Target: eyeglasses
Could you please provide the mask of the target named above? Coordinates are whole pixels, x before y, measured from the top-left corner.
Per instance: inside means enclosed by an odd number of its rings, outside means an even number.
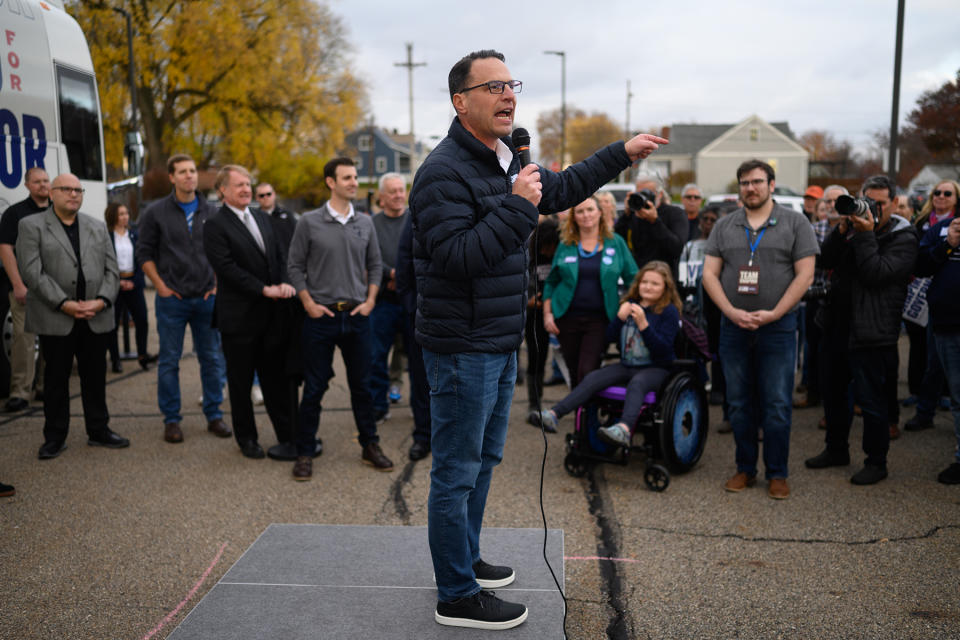
[[[493,80],[473,86],[462,89],[457,93],[464,93],[471,90],[482,87],[487,87],[489,92],[492,94],[503,94],[505,87],[509,86],[514,93],[517,94],[521,93],[522,87],[522,81],[516,80],[505,81]]]
[[[274,195],[273,192],[264,192],[266,193],[261,193],[256,196],[258,198],[268,197]]]
[[[739,181],[739,185],[741,188],[754,187],[758,187],[767,183],[769,181],[766,179],[756,179],[752,180],[745,180]]]
[[[688,194],[681,196],[685,199],[689,199],[698,200],[702,199],[702,195],[689,194]]]
[[[947,190],[936,190],[932,192],[934,196],[952,197],[954,195],[953,191]]]
[[[53,190],[60,190],[66,193],[78,195],[84,193],[86,189],[82,188],[68,187],[59,186],[57,187],[52,187]]]

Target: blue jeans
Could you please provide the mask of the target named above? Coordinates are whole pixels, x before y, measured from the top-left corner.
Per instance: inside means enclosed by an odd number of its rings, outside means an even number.
[[[157,295],[155,301],[155,310],[159,340],[157,393],[159,409],[163,413],[165,422],[178,422],[182,421],[179,376],[179,365],[183,350],[183,342],[186,326],[190,325],[194,346],[200,366],[203,402],[203,412],[208,421],[222,418],[221,404],[223,396],[224,364],[221,351],[219,331],[212,327],[215,296],[210,296],[205,300],[201,297],[179,299],[174,296],[164,298]]]
[[[359,435],[359,442],[362,447],[379,442],[369,388],[369,378],[371,354],[370,318],[359,314],[351,316],[347,311],[335,311],[333,317],[325,316],[318,318],[305,317],[303,327],[302,342],[304,366],[304,385],[299,412],[299,424],[297,436],[298,456],[312,456],[315,450],[316,436],[319,426],[322,399],[334,374],[332,363],[336,347],[340,348],[346,370],[352,410]]]
[[[753,476],[757,473],[758,450],[758,429],[762,427],[764,434],[763,457],[767,479],[787,478],[792,405],[792,394],[796,356],[797,312],[790,312],[778,321],[753,330],[742,329],[724,316],[721,321],[719,352],[726,382],[726,398],[729,404],[730,420],[735,437],[737,470]]]
[[[471,353],[440,354],[422,349],[430,390],[432,429],[432,459],[431,484],[428,502],[428,536],[440,600],[446,602],[473,595],[479,591],[472,566],[480,558],[479,539],[485,505],[493,469],[502,459],[517,368],[515,352],[505,354]]]
[[[927,334],[927,360],[917,404],[917,415],[932,419],[934,415],[942,394],[945,380],[944,368],[939,356],[939,349],[935,342],[940,335],[946,335],[949,340],[949,334],[943,334],[933,335],[932,322],[928,322],[926,330]]]
[[[949,386],[952,414],[954,418],[954,427],[957,444],[955,455],[956,462],[960,463],[960,334],[956,333],[949,334],[945,333],[937,333],[935,337],[936,347],[940,362]]]
[[[373,399],[373,407],[375,411],[386,412],[389,405],[387,396],[390,384],[389,355],[397,333],[404,331],[405,317],[403,309],[400,305],[387,302],[378,302],[370,316],[370,322],[372,334],[372,360],[370,378],[370,388]]]

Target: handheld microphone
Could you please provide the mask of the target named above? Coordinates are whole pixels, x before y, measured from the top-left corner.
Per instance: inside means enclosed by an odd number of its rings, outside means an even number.
[[[521,168],[526,166],[531,163],[530,150],[530,136],[528,132],[525,128],[515,128],[512,133],[512,142],[519,156]]]

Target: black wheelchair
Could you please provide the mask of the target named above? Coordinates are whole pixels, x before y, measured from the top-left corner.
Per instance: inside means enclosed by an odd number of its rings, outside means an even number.
[[[641,435],[644,443],[627,448],[612,446],[599,438],[597,430],[615,423],[621,414],[626,391],[625,387],[611,386],[598,393],[586,404],[577,409],[574,432],[567,434],[564,467],[571,476],[580,477],[586,474],[591,464],[600,462],[626,465],[634,454],[642,453],[647,461],[643,479],[650,490],[663,492],[670,484],[670,473],[684,473],[693,468],[703,453],[709,428],[709,415],[707,398],[700,375],[701,362],[694,359],[674,360],[671,371],[658,390],[646,394],[641,412],[632,430],[634,440]]]

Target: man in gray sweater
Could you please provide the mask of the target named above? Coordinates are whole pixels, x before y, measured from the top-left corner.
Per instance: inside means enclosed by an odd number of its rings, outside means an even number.
[[[299,222],[291,242],[288,259],[288,275],[307,314],[303,329],[304,387],[300,408],[297,441],[297,458],[292,473],[297,481],[306,481],[312,477],[312,462],[320,416],[322,399],[333,373],[332,363],[335,347],[340,348],[346,367],[352,407],[362,449],[362,461],[381,471],[392,471],[393,464],[380,449],[369,385],[371,354],[370,314],[374,307],[382,274],[381,256],[373,223],[369,216],[355,213],[351,201],[356,194],[358,186],[355,164],[348,158],[335,158],[324,166],[324,178],[332,196],[322,208],[306,213]]]

